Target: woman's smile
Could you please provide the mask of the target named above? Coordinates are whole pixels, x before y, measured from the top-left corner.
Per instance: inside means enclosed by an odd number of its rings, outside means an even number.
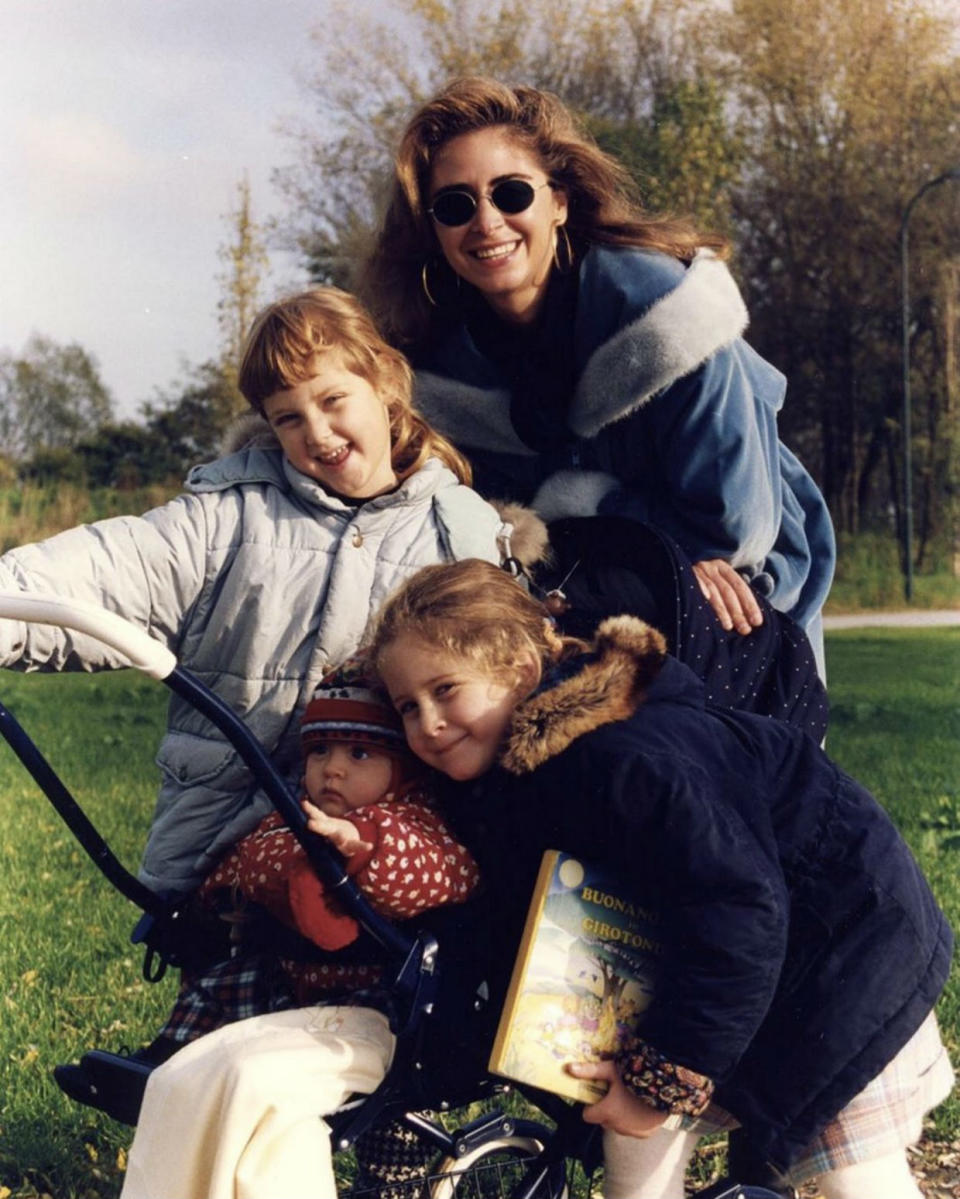
[[[490,262],[496,262],[501,261],[518,249],[521,243],[519,238],[493,246],[483,247],[471,251],[474,257],[481,261]]]

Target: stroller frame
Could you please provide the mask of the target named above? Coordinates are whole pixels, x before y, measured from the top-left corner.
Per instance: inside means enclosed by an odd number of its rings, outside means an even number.
[[[590,1174],[599,1163],[598,1128],[583,1123],[578,1106],[527,1085],[508,1085],[487,1075],[445,1096],[425,1074],[421,1051],[426,1030],[435,1012],[441,957],[437,940],[424,929],[400,929],[376,913],[324,839],[310,832],[298,800],[247,726],[221,699],[179,664],[171,651],[137,627],[103,608],[46,594],[0,591],[0,617],[76,630],[96,638],[129,659],[130,665],[160,682],[190,704],[224,734],[290,828],[326,888],[386,953],[393,1006],[391,1025],[397,1047],[387,1076],[371,1095],[354,1097],[327,1119],[335,1151],[347,1151],[369,1130],[398,1124],[437,1154],[438,1163],[412,1180],[366,1187],[362,1182],[347,1193],[358,1199],[537,1199],[565,1199],[572,1171],[578,1163]],[[143,912],[130,938],[145,947],[143,977],[158,982],[169,965],[181,966],[186,916],[185,902],[167,901],[142,884],[119,861],[14,715],[0,702],[0,733],[58,812],[88,856],[110,883]],[[514,1090],[551,1122],[519,1118],[497,1107],[449,1132],[433,1112],[447,1112]],[[135,1098],[130,1111],[136,1110],[151,1069],[146,1063],[95,1049],[82,1059],[123,1077]],[[697,1193],[701,1199],[778,1199],[779,1192],[724,1179]]]

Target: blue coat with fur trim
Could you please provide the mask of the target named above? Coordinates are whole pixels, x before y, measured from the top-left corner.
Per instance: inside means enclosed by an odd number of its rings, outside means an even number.
[[[748,314],[726,265],[704,250],[688,265],[653,250],[592,246],[582,258],[568,306],[544,314],[545,337],[530,344],[547,376],[561,357],[575,380],[569,400],[530,418],[524,393],[535,375],[507,377],[501,364],[478,345],[477,324],[453,315],[441,319],[435,337],[411,354],[417,373],[416,402],[428,419],[472,459],[480,493],[530,502],[547,521],[566,515],[618,514],[644,521],[670,534],[694,561],[721,556],[740,569],[779,610],[788,613],[811,633],[831,583],[835,559],[833,530],[825,502],[807,471],[778,439],[776,417],[785,396],[785,378],[741,340]],[[562,426],[562,436],[538,440],[546,424]]]
[[[715,1083],[714,1099],[739,1119],[756,1151],[782,1169],[897,1054],[931,1010],[950,970],[952,934],[910,852],[887,815],[865,789],[838,768],[811,738],[784,722],[704,704],[702,686],[689,669],[663,652],[663,639],[644,623],[630,616],[610,618],[600,626],[595,652],[563,665],[513,715],[497,767],[474,783],[447,784],[444,811],[479,864],[487,909],[476,913],[477,931],[468,943],[477,969],[488,973],[495,1008],[511,968],[541,854],[547,848],[565,850],[615,867],[639,904],[660,908],[666,954],[654,994],[620,1070],[627,1083],[657,1106],[685,1112],[683,1073],[669,1095],[637,1080],[633,1063],[638,1054],[655,1063],[662,1080],[680,1067],[702,1077],[691,1088],[701,1093]]]

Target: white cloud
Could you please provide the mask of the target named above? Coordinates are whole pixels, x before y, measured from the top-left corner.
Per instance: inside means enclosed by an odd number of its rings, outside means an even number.
[[[51,114],[28,116],[17,130],[26,194],[33,203],[48,203],[51,197],[62,196],[73,205],[88,206],[113,200],[118,189],[125,189],[150,169],[149,160],[135,149],[118,129],[82,113],[58,112]]]

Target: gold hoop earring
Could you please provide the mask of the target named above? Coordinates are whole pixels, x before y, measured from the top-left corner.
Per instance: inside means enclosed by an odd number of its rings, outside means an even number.
[[[422,268],[421,275],[421,281],[422,289],[430,306],[436,307],[437,303],[430,290],[428,282],[428,261],[425,261]]]
[[[433,307],[438,307],[439,303],[430,289],[428,273],[430,267],[433,262],[442,270],[445,260],[441,258],[430,260],[425,260],[421,272],[421,286],[428,302]],[[449,302],[457,296],[461,289],[461,277],[450,267],[450,273],[455,281],[455,285],[452,289],[441,273],[435,281],[439,286],[440,294],[445,297],[445,302]]]
[[[553,261],[558,274],[567,274],[572,270],[574,263],[574,255],[572,245],[565,224],[556,224],[553,251]],[[561,244],[561,236],[564,252],[565,262],[561,262],[560,248]]]

